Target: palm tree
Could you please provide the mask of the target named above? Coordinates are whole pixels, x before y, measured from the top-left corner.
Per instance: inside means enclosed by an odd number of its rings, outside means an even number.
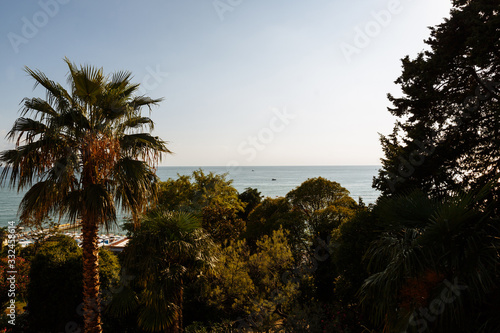
[[[485,332],[498,331],[500,323],[496,314],[491,315],[491,309],[498,307],[499,262],[499,239],[498,220],[492,213],[492,208],[481,205],[491,189],[491,184],[482,189],[465,194],[459,194],[441,201],[431,199],[421,192],[414,192],[406,196],[383,200],[378,205],[378,214],[387,231],[373,243],[365,256],[368,261],[368,268],[373,274],[366,279],[360,291],[362,305],[367,308],[374,322],[378,324],[384,324],[384,331],[397,332],[450,332]]]
[[[111,303],[111,311],[116,314],[123,315],[131,311],[132,307],[129,303],[138,300],[138,312],[137,317],[139,327],[149,332],[181,332],[183,327],[183,294],[185,282],[201,276],[213,269],[216,258],[214,244],[209,234],[200,227],[200,221],[194,216],[188,213],[178,212],[156,211],[148,214],[141,222],[140,228],[133,231],[128,245],[125,251],[125,267],[135,275],[134,283],[138,288],[138,296],[128,290],[124,292],[129,298],[118,295],[119,302]]]
[[[6,166],[0,176],[0,182],[9,181],[11,187],[20,190],[29,188],[23,198],[19,208],[21,222],[31,219],[41,220],[52,215],[65,216],[71,221],[81,220],[83,238],[84,332],[101,332],[98,267],[98,227],[110,227],[116,220],[117,207],[133,215],[135,222],[146,205],[155,198],[157,190],[157,179],[154,167],[161,158],[162,153],[170,153],[163,140],[141,131],[144,127],[151,130],[154,124],[150,118],[141,116],[141,108],[156,105],[162,100],[141,96],[135,96],[139,85],[131,83],[131,73],[124,71],[117,72],[110,76],[104,76],[103,70],[88,66],[77,66],[65,58],[69,71],[67,79],[71,89],[67,90],[38,70],[24,69],[35,81],[35,87],[41,85],[46,91],[46,99],[36,98],[25,98],[20,118],[16,120],[7,137],[16,143],[15,149],[0,152],[0,161]]]

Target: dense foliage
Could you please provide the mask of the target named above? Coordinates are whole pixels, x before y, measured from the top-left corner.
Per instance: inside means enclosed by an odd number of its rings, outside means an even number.
[[[14,265],[16,273],[15,274],[15,292],[14,298],[18,304],[20,304],[26,301],[28,287],[30,264],[27,260],[20,256],[16,256]],[[11,281],[10,277],[14,274],[9,274],[10,268],[9,259],[5,255],[0,261],[0,313],[4,312],[9,304],[10,299],[14,299],[10,296],[11,290]]]
[[[15,142],[15,148],[0,152],[0,161],[3,166],[0,176],[0,184],[8,181],[10,186],[19,190],[27,189],[19,206],[20,221],[35,220],[40,221],[52,215],[64,216],[72,222],[80,221],[82,228],[84,314],[85,332],[102,333],[100,309],[98,259],[98,230],[100,226],[110,227],[115,221],[118,208],[131,213],[136,221],[138,216],[156,195],[157,179],[154,167],[162,154],[169,152],[164,141],[148,132],[142,132],[143,127],[151,131],[154,124],[151,118],[142,116],[142,108],[155,106],[162,100],[136,95],[139,85],[131,82],[132,74],[125,71],[117,72],[111,75],[105,75],[103,69],[73,64],[66,58],[68,69],[68,89],[48,78],[43,72],[25,67],[26,72],[35,82],[35,87],[40,86],[45,90],[46,98],[24,98],[20,115],[6,137]]]
[[[495,0],[454,0],[450,18],[436,27],[431,28],[431,36],[426,42],[429,48],[412,59],[407,56],[402,60],[403,72],[396,82],[402,88],[402,97],[388,96],[394,107],[388,110],[398,118],[392,134],[380,138],[385,157],[382,161],[383,166],[373,185],[387,195],[404,193],[408,188],[418,188],[429,194],[442,197],[457,191],[481,187],[500,174],[500,103],[500,27],[499,3]],[[488,199],[498,203],[499,188],[493,188]]]
[[[161,182],[158,198],[158,208],[169,211],[184,211],[199,215],[203,208],[215,205],[227,209],[234,209],[238,211],[244,210],[244,205],[240,199],[237,191],[232,185],[232,180],[226,180],[226,174],[218,175],[211,172],[206,175],[201,169],[193,172],[192,176],[179,175],[177,179],[170,179],[165,182]]]
[[[112,292],[102,294],[105,330],[111,332],[183,332],[190,333],[243,332],[343,332],[347,333],[402,332],[500,332],[500,274],[499,127],[500,3],[496,0],[454,0],[450,18],[432,30],[427,49],[413,59],[403,58],[403,72],[396,82],[401,85],[403,97],[388,96],[395,107],[389,110],[399,118],[392,134],[382,137],[383,165],[373,185],[383,193],[375,204],[367,206],[352,199],[348,191],[337,182],[320,177],[309,179],[283,197],[263,199],[258,189],[249,188],[239,194],[225,175],[206,174],[201,170],[159,184],[158,201],[152,201],[145,212],[136,211],[128,228],[130,241],[121,259],[123,270],[118,284],[118,259],[105,251],[101,253],[100,281]],[[82,250],[70,239],[59,235],[25,249],[21,252],[20,270],[29,270],[26,293],[20,285],[19,300],[27,300],[29,328],[42,332],[62,331],[67,320],[82,321],[73,310],[81,302]]]
[[[383,199],[379,204],[378,218],[384,223],[383,232],[370,246],[365,255],[368,270],[371,274],[364,282],[360,292],[361,300],[374,323],[390,331],[424,332],[428,330],[432,332],[478,332],[480,327],[483,332],[497,332],[500,328],[500,321],[488,310],[500,306],[498,300],[500,275],[498,271],[500,246],[498,224],[499,220],[492,215],[491,209],[483,209],[479,204],[492,188],[486,187],[476,193],[472,192],[451,197],[441,201],[433,199],[419,191],[393,199]]]
[[[121,316],[133,314],[137,319],[137,325],[144,330],[153,332],[162,331],[181,332],[183,325],[183,317],[184,287],[212,269],[215,259],[213,248],[213,243],[209,235],[201,228],[199,220],[189,213],[179,212],[152,211],[145,216],[140,227],[133,230],[130,235],[131,239],[124,254],[124,264],[127,269],[134,277],[130,288],[124,289],[120,296],[111,306],[111,312]]]
[[[18,257],[16,261],[16,300],[18,304],[24,304],[26,309],[18,308],[16,325],[21,332],[55,332],[64,331],[68,325],[77,329],[83,329],[82,294],[82,250],[72,238],[64,235],[55,235],[22,249],[18,248]],[[120,265],[116,256],[101,248],[100,253],[100,279],[103,290],[112,290],[119,280]]]
[[[403,72],[396,82],[401,86],[403,97],[388,96],[394,107],[389,111],[398,118],[392,134],[380,138],[384,152],[383,167],[372,184],[383,193],[374,210],[374,216],[379,234],[365,253],[364,258],[368,275],[359,292],[363,307],[374,328],[392,332],[496,332],[500,330],[500,324],[494,309],[498,309],[499,262],[500,166],[500,41],[500,2],[492,0],[454,0],[450,18],[431,30],[431,37],[426,41],[429,49],[418,54],[415,59],[403,58]]]

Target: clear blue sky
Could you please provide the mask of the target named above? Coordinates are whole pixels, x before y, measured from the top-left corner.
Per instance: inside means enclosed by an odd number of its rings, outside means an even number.
[[[3,138],[19,114],[19,104],[24,97],[44,96],[42,88],[33,89],[33,83],[23,70],[24,66],[41,70],[54,80],[65,85],[67,68],[63,61],[65,55],[74,62],[102,67],[106,73],[124,69],[132,71],[136,82],[143,83],[143,92],[152,97],[164,97],[165,101],[151,115],[156,124],[155,134],[170,142],[169,146],[176,154],[164,158],[163,165],[347,165],[378,164],[382,154],[377,133],[391,133],[394,120],[387,111],[387,92],[398,93],[399,89],[394,83],[401,71],[400,59],[406,55],[414,56],[425,47],[423,42],[429,35],[428,27],[441,23],[448,16],[451,5],[448,0],[311,0],[307,1],[289,0],[169,0],[143,1],[49,0],[33,1],[3,0],[0,5],[0,95],[0,151],[13,146]]]

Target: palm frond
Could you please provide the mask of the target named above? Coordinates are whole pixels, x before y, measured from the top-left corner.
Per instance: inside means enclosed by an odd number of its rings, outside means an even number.
[[[5,165],[0,174],[0,184],[8,180],[11,187],[17,186],[18,191],[31,185],[19,207],[21,218],[39,220],[51,215],[67,216],[72,222],[82,218],[84,229],[84,245],[88,263],[95,262],[94,249],[97,226],[102,225],[108,228],[116,221],[116,204],[125,210],[132,210],[135,220],[156,196],[157,180],[154,167],[163,153],[169,152],[164,141],[148,134],[125,135],[127,130],[133,131],[145,127],[152,129],[154,124],[149,118],[141,116],[141,108],[158,104],[161,100],[143,96],[133,97],[139,86],[130,82],[131,74],[125,71],[117,72],[110,77],[104,75],[103,69],[89,66],[78,66],[65,58],[68,69],[67,80],[69,87],[68,91],[38,70],[24,69],[35,81],[34,87],[41,86],[47,91],[45,100],[38,98],[24,98],[20,116],[7,136],[12,140],[17,139],[16,148],[0,152],[0,162]],[[85,268],[84,281],[86,290],[97,290],[96,281],[91,278],[95,272],[95,265],[89,264]],[[164,257],[155,257],[143,264],[163,270]],[[98,313],[86,313],[85,321],[98,321]],[[184,274],[182,265],[174,269],[180,275]],[[156,237],[156,246],[161,247],[164,241]],[[192,247],[186,243],[180,250]],[[85,301],[90,304],[90,297],[91,291]]]
[[[154,106],[158,105],[162,100],[163,102],[163,98],[155,99],[149,98],[151,97],[141,96],[136,96],[130,103],[131,107],[135,109],[135,110],[139,109],[144,106],[147,106],[151,111],[151,107]]]
[[[116,222],[116,211],[114,201],[110,193],[106,188],[105,184],[91,184],[86,188],[82,189],[82,206],[83,215],[93,220],[92,223],[100,224],[104,224],[105,227],[109,229],[112,224]]]
[[[134,282],[142,288],[139,297],[139,326],[145,330],[165,330],[171,327],[177,321],[182,305],[182,292],[185,280],[192,276],[197,276],[201,270],[210,269],[214,261],[213,254],[210,249],[214,247],[209,235],[200,228],[200,221],[193,215],[186,213],[172,212],[161,210],[153,210],[144,216],[139,227],[133,231],[128,245],[124,252],[125,258],[124,264],[137,275]]]
[[[34,71],[27,67],[25,67],[25,71],[35,80],[34,89],[39,85],[43,86],[46,90],[46,96],[47,102],[51,105],[56,105],[61,110],[68,106],[69,102],[68,99],[69,95],[65,89],[62,86],[51,80],[42,72],[38,70]]]
[[[122,93],[122,96],[129,98],[137,91],[140,86],[140,84],[131,84],[129,83],[126,88],[123,89],[121,93]],[[164,99],[159,100],[158,98],[157,103]],[[135,110],[138,110],[138,108],[135,108]]]
[[[64,59],[68,66],[70,73],[68,77],[68,82],[72,87],[72,94],[77,97],[78,100],[90,105],[95,104],[103,90],[104,84],[107,78],[104,76],[102,68],[96,68],[89,66],[81,66],[79,69],[75,64],[70,62],[67,58]]]
[[[7,139],[12,141],[16,140],[16,145],[19,145],[23,138],[23,134],[25,137],[25,141],[32,142],[35,136],[39,135],[46,132],[47,127],[44,123],[29,118],[19,117],[15,122],[12,128],[7,135]],[[17,140],[15,139],[17,134]]]
[[[20,218],[22,221],[31,219],[38,220],[42,220],[57,211],[61,197],[57,184],[51,181],[40,181],[32,186],[25,194],[20,204],[19,209]]]
[[[136,134],[132,134],[124,135],[120,140],[120,145],[123,151],[128,155],[132,157],[140,157],[144,159],[157,159],[161,161],[161,153],[172,153],[166,146],[167,142],[163,141],[158,137],[154,137],[148,133],[138,133]]]
[[[59,134],[65,134],[64,129],[67,129],[73,137],[78,137],[82,136],[84,132],[91,130],[91,124],[89,118],[85,114],[84,110],[80,108],[71,108],[61,113],[57,118],[54,118],[52,122],[54,127],[63,132]]]
[[[66,215],[71,223],[75,223],[77,219],[81,219],[83,214],[82,215],[83,203],[83,191],[80,189],[73,189],[66,194],[61,203],[59,207],[59,211],[60,215]],[[99,221],[94,221],[95,223],[99,223]]]
[[[10,186],[17,184],[18,191],[32,184],[33,180],[38,177],[42,177],[47,168],[53,165],[55,158],[64,146],[64,141],[51,137],[38,140],[10,150],[4,151],[0,153],[0,162],[4,162],[6,166],[2,171],[0,178],[0,183],[9,178]]]
[[[119,71],[114,73],[111,77],[111,81],[109,84],[109,88],[112,89],[124,90],[128,86],[130,81],[132,77],[132,73],[128,71]]]
[[[144,290],[140,298],[144,301],[144,306],[140,309],[138,317],[138,326],[149,332],[153,332],[164,331],[173,324],[178,312],[178,307],[175,303],[171,302],[165,294],[166,289],[159,285],[154,285],[147,289]]]
[[[406,282],[422,283],[422,276],[429,272],[442,281],[427,291],[433,293],[426,300],[428,305],[434,301],[443,303],[439,298],[447,292],[451,282],[460,285],[461,294],[445,299],[453,299],[431,325],[434,329],[440,328],[445,331],[452,327],[462,327],[465,310],[485,304],[487,296],[497,289],[499,252],[500,244],[499,231],[492,218],[489,209],[482,204],[489,191],[490,184],[476,191],[457,194],[440,202],[430,202],[425,196],[410,194],[407,198],[399,197],[384,202],[380,211],[380,219],[389,219],[385,224],[389,230],[372,244],[365,255],[365,259],[372,274],[364,283],[359,293],[363,306],[368,306],[375,322],[387,323],[386,328],[391,331],[399,331],[408,327],[412,312],[417,310],[416,304],[404,309],[398,302],[398,296]],[[415,300],[417,305],[421,301]]]
[[[113,297],[111,301],[106,308],[105,311],[117,317],[124,317],[133,311],[138,308],[139,300],[135,292],[128,286],[124,286],[118,293],[113,293]]]
[[[36,115],[39,116],[41,121],[52,118],[58,116],[58,112],[53,108],[51,104],[44,100],[40,98],[24,98],[22,102],[24,106],[21,112],[22,117],[29,112],[36,112]]]
[[[154,123],[151,118],[147,117],[132,117],[121,124],[121,126],[122,126],[124,133],[126,129],[130,129],[132,128],[137,129],[137,128],[141,129],[145,126],[149,127],[147,128],[153,131],[154,127]]]
[[[153,170],[146,162],[125,157],[123,157],[116,164],[112,174],[115,184],[115,195],[116,201],[125,211],[130,211],[135,215],[140,214],[140,209],[152,205],[156,202],[158,187],[158,178]]]

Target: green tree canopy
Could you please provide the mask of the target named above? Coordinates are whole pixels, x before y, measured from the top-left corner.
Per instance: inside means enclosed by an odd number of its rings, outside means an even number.
[[[286,236],[295,258],[297,259],[301,256],[307,240],[305,233],[305,224],[300,213],[292,210],[292,206],[285,197],[273,198],[266,197],[261,203],[257,205],[249,215],[244,236],[247,243],[253,249],[257,241],[264,236],[271,236],[273,232],[282,228],[287,231]]]
[[[22,200],[19,208],[21,220],[41,220],[53,214],[67,217],[72,222],[81,219],[83,239],[83,280],[85,332],[98,333],[102,332],[100,315],[97,232],[100,225],[109,226],[116,221],[117,207],[131,213],[137,222],[137,217],[156,196],[157,180],[154,167],[162,154],[169,152],[164,141],[142,130],[152,130],[154,123],[150,118],[141,115],[142,108],[156,106],[162,100],[136,95],[139,85],[131,82],[132,74],[123,70],[110,76],[105,75],[102,68],[87,66],[78,66],[65,59],[69,71],[68,78],[69,90],[49,79],[43,72],[26,68],[26,72],[35,80],[35,87],[39,85],[46,90],[46,99],[36,98],[24,98],[21,114],[8,134],[8,138],[16,142],[16,148],[0,152],[0,161],[4,166],[0,178],[0,183],[8,179],[11,186],[20,190],[29,188]]]
[[[328,274],[334,274],[334,287],[332,299],[343,307],[359,321],[364,321],[367,326],[366,319],[358,315],[360,311],[358,292],[365,280],[369,275],[366,263],[363,259],[372,242],[376,240],[380,235],[383,229],[375,217],[375,212],[365,208],[357,211],[354,217],[343,223],[337,228],[333,230],[330,245],[331,260]]]
[[[454,0],[450,18],[438,26],[431,28],[431,36],[426,42],[428,49],[420,53],[413,59],[407,56],[402,60],[403,72],[396,82],[401,87],[403,95],[399,98],[389,94],[389,99],[394,106],[388,110],[398,118],[392,134],[380,137],[385,157],[381,160],[383,167],[372,184],[385,195],[399,194],[415,188],[439,197],[464,189],[480,188],[500,173],[500,29],[500,3],[495,0]],[[494,196],[498,202],[499,187],[492,190],[490,197]]]
[[[378,216],[384,231],[372,244],[365,255],[370,275],[365,281],[360,292],[362,302],[374,322],[389,331],[426,332],[469,332],[473,331],[494,332],[500,328],[500,322],[497,315],[493,310],[499,307],[498,301],[500,276],[498,272],[499,259],[498,250],[500,246],[498,226],[498,219],[492,218],[491,209],[487,210],[482,209],[480,204],[491,188],[487,186],[477,193],[473,192],[458,195],[439,201],[431,198],[419,191],[409,195],[383,199],[379,204]]]
[[[7,255],[0,259],[0,313],[4,315],[6,308],[10,305],[9,303],[11,299],[15,299],[18,304],[26,301],[29,277],[30,263],[24,258],[18,255],[13,259],[9,259]],[[13,273],[6,273],[12,271],[11,266],[15,261],[15,286],[16,284],[15,296],[11,294],[11,282],[10,278]]]
[[[55,235],[37,244],[33,244],[28,247],[26,252],[32,253],[31,266],[29,277],[27,305],[28,313],[28,322],[30,331],[43,332],[66,331],[66,323],[73,322],[82,328],[84,319],[81,315],[82,293],[82,250],[78,246],[75,240],[65,235]],[[118,280],[120,268],[117,257],[101,247],[100,252],[100,279],[103,290],[111,289]]]
[[[8,236],[8,228],[6,227],[0,227],[0,252],[3,252],[4,240],[6,240]]]
[[[291,250],[288,244],[285,231],[280,227],[269,236],[265,235],[256,242],[256,250],[252,253],[244,240],[238,240],[223,249],[215,269],[216,274],[209,292],[209,302],[215,305],[227,314],[231,314],[233,318],[240,315],[240,321],[236,326],[241,327],[259,326],[259,330],[274,327],[282,317],[297,294],[297,283],[291,279],[282,279],[285,272],[293,270],[294,261]]]
[[[315,237],[319,236],[325,238],[329,236],[332,230],[337,227],[344,221],[352,216],[358,204],[349,195],[349,191],[336,182],[328,180],[322,177],[307,179],[297,188],[289,192],[286,196],[294,208],[302,214],[309,232],[310,237]]]
[[[160,190],[158,204],[158,209],[165,209],[169,211],[184,211],[199,215],[204,207],[216,205],[222,208],[233,209],[239,211],[243,211],[244,205],[238,197],[238,192],[232,185],[232,180],[226,180],[227,174],[218,175],[211,172],[206,174],[200,169],[193,172],[191,176],[178,175],[178,179],[170,179],[165,182],[160,182]]]
[[[245,208],[244,211],[239,214],[242,219],[247,220],[249,215],[254,208],[262,201],[262,196],[260,192],[256,189],[250,187],[245,189],[245,191],[239,194],[239,199],[245,204]]]
[[[212,237],[215,242],[219,244],[223,244],[232,240],[238,239],[240,235],[245,229],[245,222],[237,215],[238,211],[234,208],[225,208],[216,204],[214,205],[204,207],[202,211],[202,226]]]
[[[238,215],[244,211],[245,205],[240,199],[237,191],[232,185],[232,180],[226,180],[227,174],[214,174],[212,171],[207,174],[200,169],[193,172],[191,176],[178,175],[178,179],[170,179],[165,182],[160,182],[160,187],[158,204],[152,210],[159,212],[166,211],[173,211],[188,212],[195,215],[201,220],[203,229],[208,232],[217,243],[221,244],[232,239],[238,238],[241,232],[245,231],[245,223]]]
[[[183,293],[186,284],[208,272],[213,268],[216,256],[212,239],[200,226],[199,220],[191,214],[182,212],[164,212],[154,211],[145,216],[139,228],[132,231],[129,243],[125,251],[125,258],[124,265],[135,277],[132,283],[135,289],[125,288],[111,305],[111,311],[120,316],[127,315],[133,311],[137,311],[137,323],[140,328],[150,332],[181,332],[183,325]]]

